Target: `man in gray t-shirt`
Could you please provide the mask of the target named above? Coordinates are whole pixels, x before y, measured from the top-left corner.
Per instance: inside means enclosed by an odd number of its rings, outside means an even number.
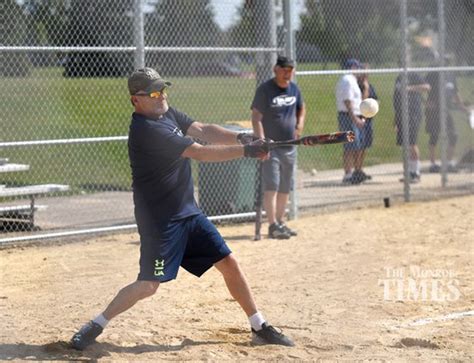
[[[275,141],[286,140],[300,137],[303,131],[305,114],[304,102],[299,88],[292,80],[294,73],[294,61],[280,55],[274,68],[275,77],[265,82],[258,87],[251,107],[252,111],[252,123],[255,137],[268,138]],[[296,147],[291,147],[273,149],[268,160],[263,161],[262,171],[263,187],[264,191],[263,202],[269,225],[269,237],[277,239],[287,239],[292,236],[296,236],[296,232],[287,227],[283,222],[290,191],[292,189],[294,168],[296,157]]]

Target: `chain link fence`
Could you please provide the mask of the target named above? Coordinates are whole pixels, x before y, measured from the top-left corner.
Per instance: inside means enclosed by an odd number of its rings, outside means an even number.
[[[343,183],[343,148],[339,145],[299,149],[296,181],[290,211],[292,215],[327,207],[380,203],[384,197],[404,201],[436,198],[445,195],[473,193],[473,128],[474,6],[470,0],[387,0],[383,2],[372,0],[243,1],[185,0],[5,0],[0,7],[0,73],[1,81],[0,130],[0,242],[12,242],[30,239],[134,228],[130,170],[126,143],[131,111],[125,78],[133,69],[144,65],[156,68],[163,76],[173,81],[169,97],[171,104],[199,121],[216,123],[238,130],[250,129],[250,105],[257,85],[272,76],[272,67],[279,52],[289,54],[297,60],[296,80],[304,95],[307,111],[305,134],[325,133],[339,129],[335,94],[338,80],[351,72],[341,67],[348,58],[356,58],[366,65],[366,69],[351,71],[362,83],[365,74],[380,103],[380,111],[372,122],[373,142],[365,151],[363,169],[371,178],[361,183]],[[258,169],[254,160],[241,160],[225,163],[193,164],[196,196],[205,212],[217,220],[253,218]],[[412,170],[419,170],[422,176],[418,183],[412,183]],[[429,84],[425,90],[412,92],[410,86]],[[421,163],[413,169],[413,156],[418,150]],[[420,107],[412,110],[414,99]]]

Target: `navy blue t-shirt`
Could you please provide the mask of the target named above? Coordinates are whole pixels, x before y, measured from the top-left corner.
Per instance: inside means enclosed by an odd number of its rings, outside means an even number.
[[[375,89],[372,84],[369,83],[368,98],[372,98],[373,99],[378,100],[378,97],[376,93]],[[358,82],[361,92],[364,93],[365,89],[365,87],[363,83],[360,83]],[[370,121],[368,122],[372,121],[372,118],[369,118],[365,120],[367,121],[365,122]]]
[[[263,115],[262,124],[264,129],[265,137],[269,138],[276,141],[293,139],[296,126],[296,114],[302,107],[303,103],[303,99],[299,89],[295,83],[291,81],[287,88],[280,88],[276,83],[274,79],[270,79],[262,84],[257,88],[251,108],[255,108]]]
[[[158,120],[149,119],[134,112],[129,130],[128,148],[132,174],[135,207],[143,211],[156,223],[160,225],[171,220],[176,220],[201,213],[194,199],[194,189],[191,171],[190,159],[181,157],[184,150],[195,141],[185,136],[189,127],[194,121],[185,114],[171,108]]]

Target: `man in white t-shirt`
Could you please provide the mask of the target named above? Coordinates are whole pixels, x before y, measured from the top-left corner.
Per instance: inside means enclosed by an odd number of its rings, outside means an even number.
[[[360,113],[360,104],[362,100],[362,95],[355,75],[351,73],[342,76],[338,82],[336,88],[336,99],[338,115],[339,129],[342,131],[353,131],[355,135],[354,142],[344,144],[343,163],[345,173],[343,179],[343,183],[352,184],[359,184],[370,178],[363,172],[362,168],[364,151],[361,138],[362,136],[360,130],[365,125],[365,120]],[[360,62],[355,59],[349,59],[344,63],[344,68],[352,70],[361,68]]]

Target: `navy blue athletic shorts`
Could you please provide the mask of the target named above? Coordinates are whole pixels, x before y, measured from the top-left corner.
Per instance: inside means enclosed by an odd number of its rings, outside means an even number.
[[[175,221],[171,221],[163,228],[152,227],[149,223],[138,223],[141,244],[140,253],[140,271],[137,280],[148,280],[165,282],[176,278],[180,266],[198,277],[202,275],[217,262],[229,255],[231,251],[216,228],[203,213]]]
[[[354,131],[355,138],[353,142],[344,144],[343,147],[345,151],[354,151],[364,149],[361,143],[362,139],[361,133],[361,129],[353,123],[349,113],[345,112],[338,112],[338,116],[339,130],[342,131]]]
[[[364,125],[361,129],[361,147],[362,149],[366,149],[371,147],[373,143],[373,128],[372,119],[366,119],[366,121]]]

